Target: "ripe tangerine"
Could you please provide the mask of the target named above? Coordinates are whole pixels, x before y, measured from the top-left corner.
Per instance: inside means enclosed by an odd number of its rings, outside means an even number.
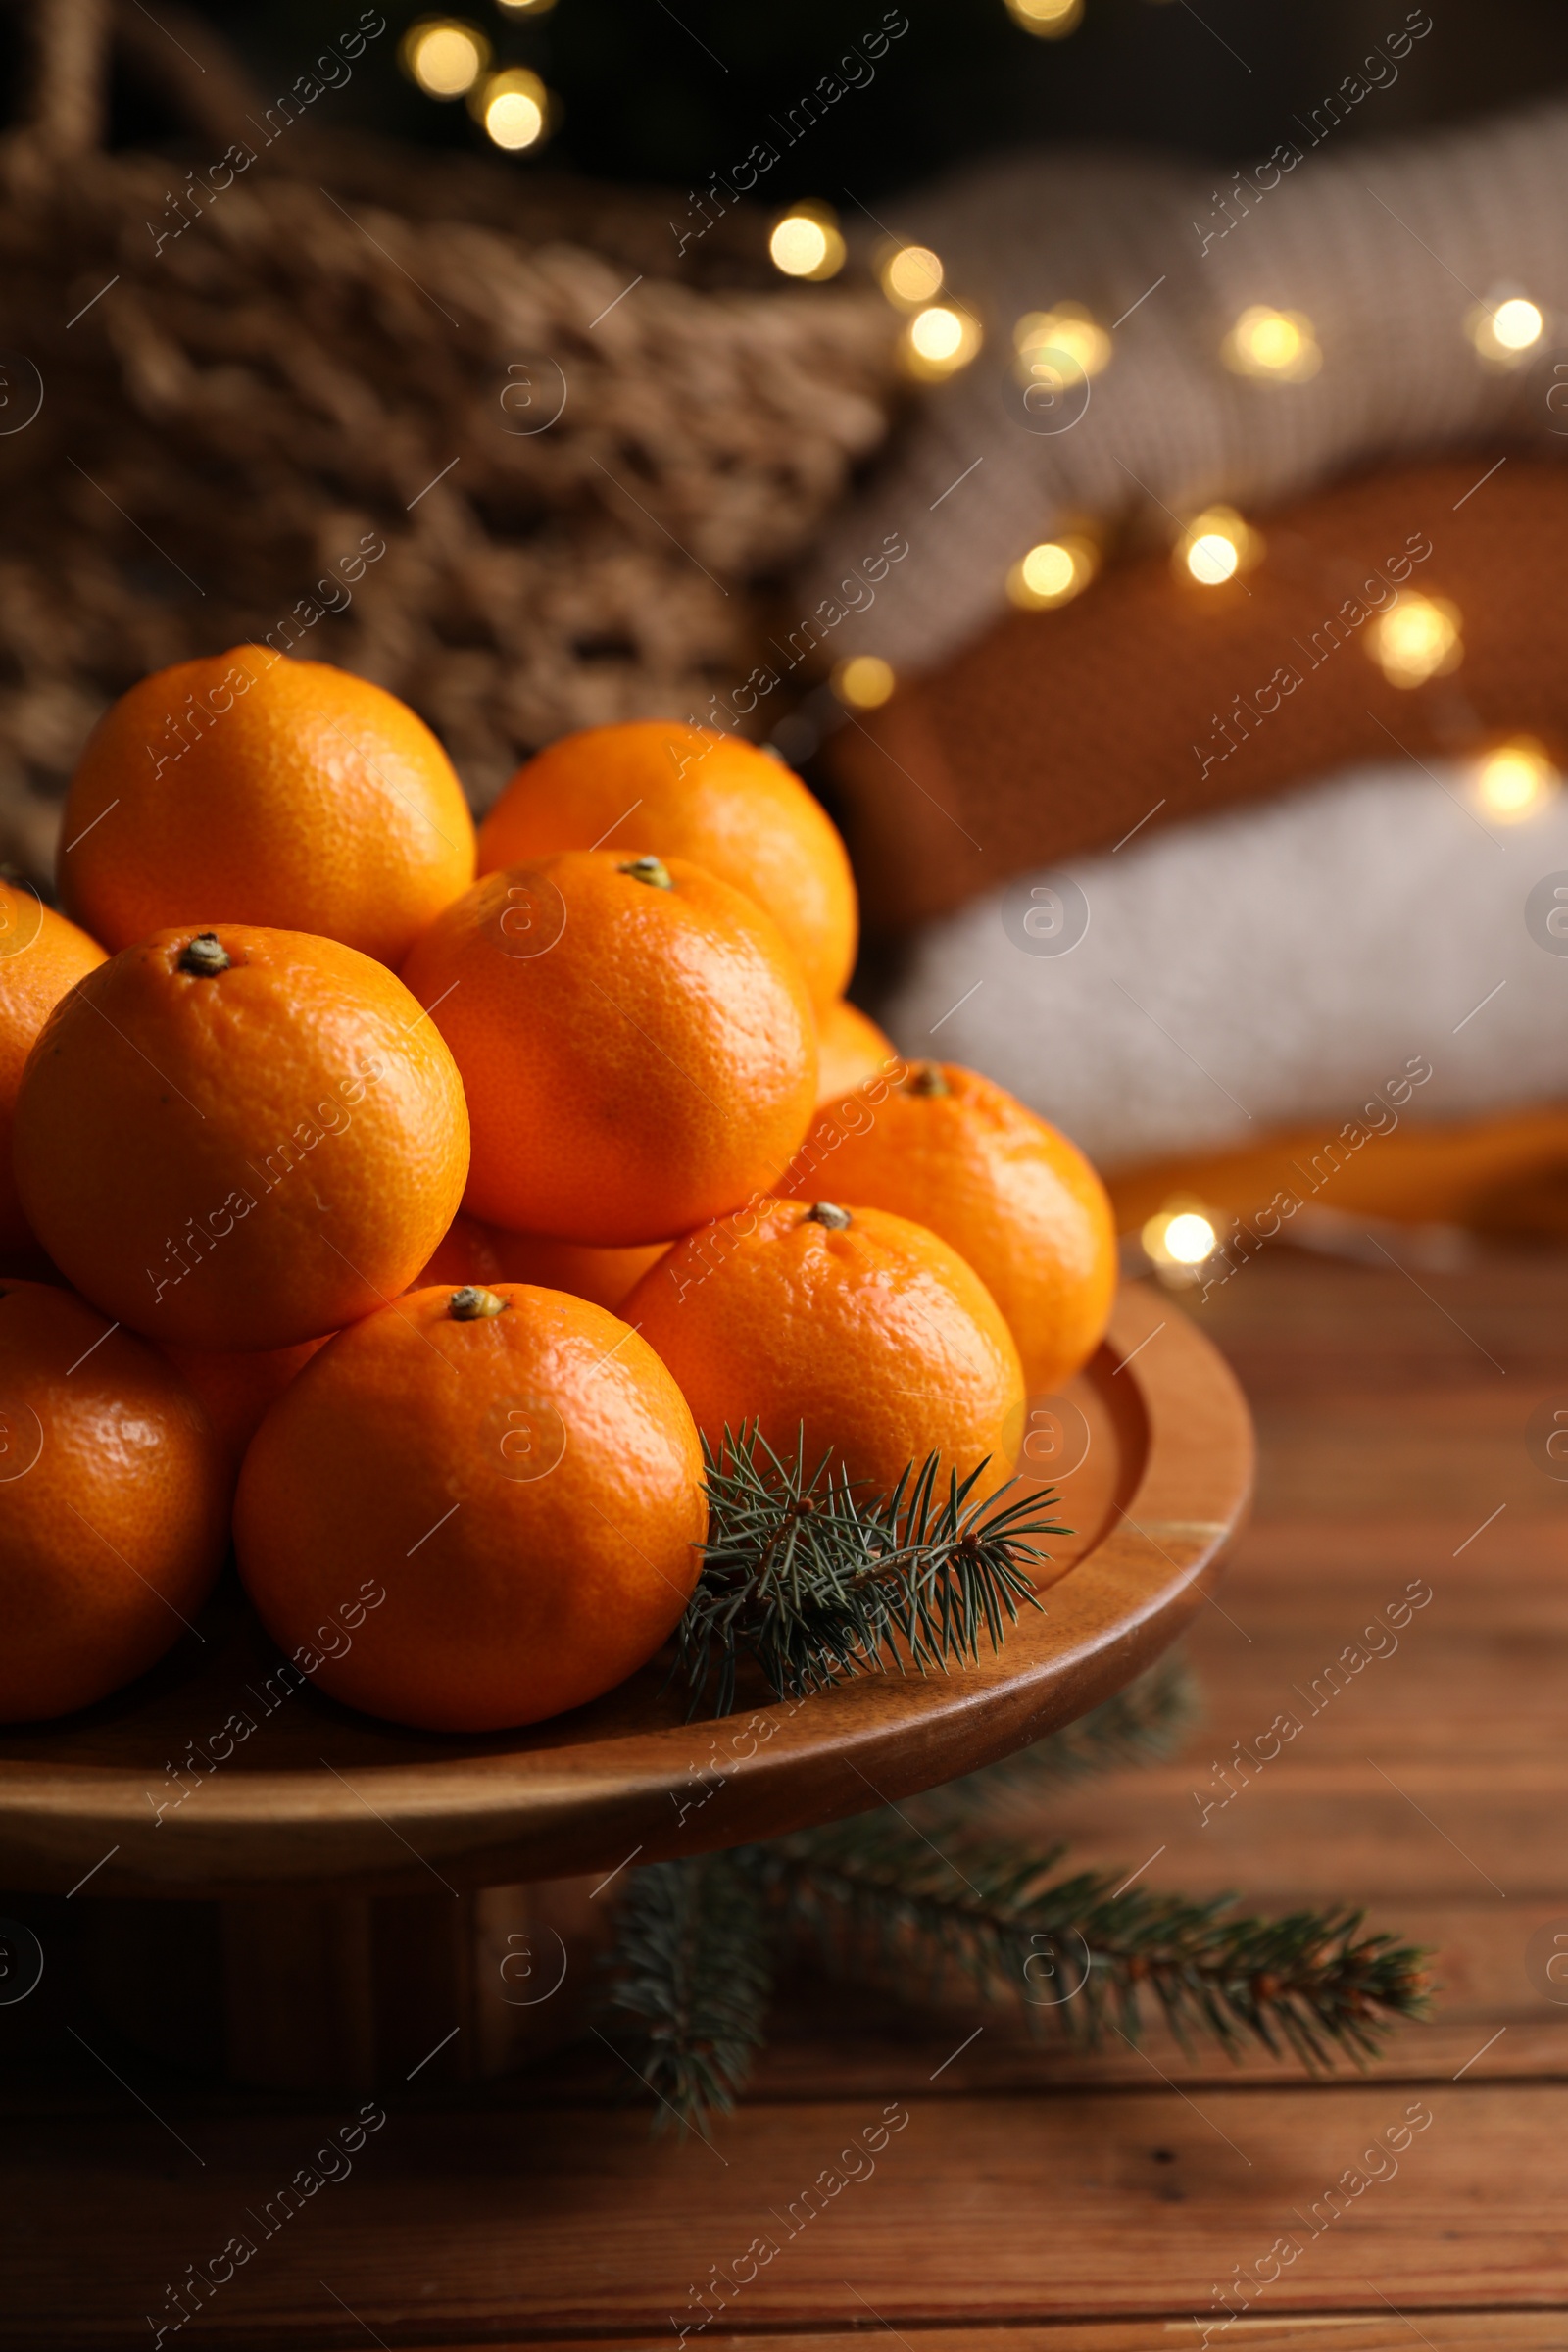
[[[154,1348],[110,1324],[81,1298],[51,1285],[8,1280],[0,1285],[0,1721],[36,1721],[90,1705],[148,1669],[176,1641],[209,1593],[223,1560],[231,1474],[208,1419],[184,1381]]]
[[[501,1278],[503,1270],[491,1228],[460,1208],[421,1271],[406,1287],[411,1291],[436,1286],[457,1287],[489,1284]]]
[[[473,1130],[472,1161],[464,1206],[488,1223],[590,1245],[620,1247],[665,1241],[767,1189],[804,1137],[815,1099],[815,1039],[811,1008],[796,963],[767,914],[724,882],[684,861],[575,851],[488,875],[442,914],[412,950],[402,975],[446,1038],[464,1079]]]
[[[823,1108],[862,1083],[881,1075],[894,1076],[906,1067],[890,1040],[870,1018],[846,1000],[838,1000],[818,1015],[818,1109]]]
[[[479,829],[480,874],[562,852],[616,844],[622,858],[645,850],[698,863],[767,909],[799,959],[814,1003],[824,1008],[843,991],[854,962],[858,926],[856,891],[847,853],[832,821],[802,780],[770,755],[732,735],[663,720],[613,723],[565,736],[535,755],[512,778]]]
[[[485,1732],[537,1721],[596,1698],[646,1662],[676,1625],[694,1587],[708,1515],[698,1436],[675,1383],[650,1348],[620,1321],[583,1300],[521,1285],[418,1291],[337,1336],[297,1378],[265,1420],[244,1462],[234,1517],[240,1574],[270,1634],[291,1654],[367,1574],[383,1584],[387,1596],[343,1654],[324,1660],[315,1678],[331,1695],[372,1714],[438,1732]]]
[[[508,1232],[460,1211],[425,1269],[410,1288],[514,1283],[568,1293],[613,1312],[646,1271],[664,1253],[665,1243],[623,1249],[602,1248],[559,1241],[545,1235]]]
[[[920,1223],[939,1235],[971,1264],[1004,1315],[1019,1350],[1031,1394],[1051,1393],[1084,1364],[1102,1337],[1113,1300],[1118,1269],[1114,1217],[1102,1180],[1077,1147],[997,1084],[956,1064],[921,1063],[896,1085],[864,1087],[824,1110],[777,1191],[783,1196],[809,1199],[827,1180],[846,1195]]]
[[[710,1448],[753,1421],[780,1456],[793,1456],[802,1425],[808,1468],[829,1449],[853,1478],[878,1493],[889,1491],[907,1466],[940,1452],[942,1481],[991,1463],[975,1494],[988,1494],[1009,1478],[1022,1434],[1024,1386],[1016,1348],[999,1311],[978,1277],[947,1244],[915,1224],[877,1209],[768,1200],[686,1237],[639,1283],[622,1309],[672,1371]]]
[[[662,1242],[627,1248],[602,1248],[555,1240],[551,1236],[488,1229],[504,1279],[562,1291],[577,1296],[616,1314],[643,1275],[664,1255],[669,1244]]]
[[[12,1262],[29,1256],[37,1248],[17,1195],[12,1170],[11,1139],[17,1095],[26,1057],[48,1014],[79,978],[106,960],[103,949],[73,923],[42,905],[36,891],[0,881],[0,1255]]]
[[[328,663],[298,662],[253,644],[172,666],[140,680],[104,714],[85,748],[66,799],[58,881],[67,909],[115,951],[168,926],[221,920],[330,936],[395,967],[417,933],[473,879],[476,838],[461,785],[440,743],[414,711],[384,689]]]
[[[14,1154],[19,1194],[43,1245],[68,1278],[113,1317],[149,1337],[189,1347],[239,1349],[286,1348],[332,1331],[395,1296],[426,1260],[456,1212],[467,1167],[467,1122],[459,1074],[441,1038],[394,974],[353,949],[322,938],[224,923],[218,932],[166,931],[99,966],[50,1016],[29,1056],[18,1098]]]
[[[204,1409],[232,1471],[236,1474],[250,1442],[268,1410],[324,1341],[311,1340],[289,1348],[245,1351],[193,1348],[165,1344],[162,1350],[186,1382]]]

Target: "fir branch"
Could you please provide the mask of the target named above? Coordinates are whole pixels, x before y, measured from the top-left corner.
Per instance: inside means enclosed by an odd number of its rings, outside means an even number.
[[[717,1457],[704,1441],[710,1521],[697,1589],[678,1629],[676,1670],[689,1681],[692,1714],[710,1697],[718,1715],[733,1710],[739,1662],[754,1659],[776,1696],[800,1696],[858,1673],[889,1666],[925,1672],[978,1657],[982,1636],[999,1650],[1021,1606],[1039,1607],[1029,1568],[1047,1556],[1031,1539],[1069,1531],[1043,1514],[1051,1499],[1033,1492],[1007,1499],[1008,1488],[981,1502],[972,1497],[987,1464],[939,1488],[939,1455],[907,1467],[891,1493],[865,1500],[828,1453],[808,1472],[803,1424],[792,1459],[781,1458],[753,1424],[736,1435],[727,1429]]]
[[[1106,1771],[1152,1764],[1177,1751],[1202,1712],[1197,1680],[1180,1652],[1169,1652],[1122,1690],[1078,1719],[996,1763],[905,1801],[905,1810],[930,1829],[957,1828],[1024,1808],[1047,1790]]]
[[[1114,1874],[1087,1872],[1053,1881],[1061,1848],[1036,1854],[1014,1846],[965,1842],[948,1859],[890,1810],[748,1849],[743,1866],[756,1871],[783,1914],[838,1970],[906,1985],[933,2001],[962,1983],[989,1998],[1012,1996],[1082,2047],[1100,2042],[1108,2025],[1136,2043],[1147,1996],[1188,2052],[1200,2033],[1235,2056],[1251,2040],[1277,2056],[1287,2049],[1311,2068],[1329,2067],[1338,2051],[1362,2064],[1395,2020],[1426,2013],[1425,1954],[1385,1935],[1361,1936],[1361,1911],[1298,1912],[1271,1921],[1237,1913],[1233,1896],[1201,1900],[1136,1889],[1118,1894]]]
[[[760,1875],[723,1853],[647,1867],[632,1874],[617,1909],[608,2007],[637,2021],[639,2046],[631,2062],[660,2102],[654,2129],[662,2129],[672,2114],[683,2130],[703,2132],[708,2113],[730,2111],[764,2038],[764,2024],[772,1988],[777,1923],[769,1917]]]

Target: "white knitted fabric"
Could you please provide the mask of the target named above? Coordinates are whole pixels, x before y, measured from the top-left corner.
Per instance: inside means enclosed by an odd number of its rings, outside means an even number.
[[[1311,487],[1356,463],[1517,432],[1544,452],[1568,452],[1568,416],[1547,408],[1556,359],[1568,356],[1568,108],[1556,103],[1476,128],[1391,145],[1354,140],[1323,111],[1303,121],[1296,163],[1279,160],[1237,176],[1161,161],[1072,152],[991,165],[900,203],[892,227],[942,256],[950,290],[985,322],[986,346],[966,370],[929,392],[860,498],[838,510],[801,590],[807,611],[890,531],[906,535],[912,554],[835,634],[835,652],[877,652],[900,669],[921,670],[981,632],[1003,609],[1007,568],[1062,518],[1139,511],[1161,532],[1217,498],[1251,508]],[[1130,311],[1077,423],[1049,431],[1079,405],[1069,398],[1031,416],[1014,371],[1013,321],[1071,299],[1107,326]],[[1257,303],[1305,313],[1315,325],[1324,363],[1313,380],[1298,384],[1235,376],[1220,362],[1220,344],[1244,308]],[[1524,366],[1489,368],[1463,330],[1473,306],[1522,291],[1547,314],[1547,330]],[[1374,88],[1338,104],[1364,128],[1382,101]],[[1420,71],[1419,41],[1398,71]]]
[[[1465,773],[1378,768],[1352,771],[1264,807],[1186,825],[1066,868],[1088,901],[1088,929],[1068,954],[1034,954],[1016,944],[1036,877],[1027,877],[920,932],[906,975],[881,1012],[903,1053],[977,1065],[1066,1130],[1102,1165],[1257,1141],[1271,1128],[1323,1118],[1332,1128],[1414,1060],[1431,1064],[1409,1102],[1410,1117],[1455,1116],[1568,1093],[1568,911],[1551,922],[1551,876],[1561,874],[1568,910],[1568,793],[1515,826],[1484,825],[1472,811]]]

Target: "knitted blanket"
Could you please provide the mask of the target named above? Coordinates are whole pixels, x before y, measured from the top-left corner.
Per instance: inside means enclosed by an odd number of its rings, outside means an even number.
[[[827,755],[871,925],[886,928],[952,907],[1022,871],[1093,851],[1365,760],[1409,757],[1414,765],[1469,753],[1490,736],[1533,732],[1561,756],[1568,751],[1568,673],[1561,617],[1568,595],[1568,467],[1524,456],[1476,453],[1357,477],[1260,518],[1264,555],[1250,574],[1209,587],[1177,575],[1165,553],[1124,561],[1061,610],[1010,613],[979,641],[833,736]],[[1457,614],[1458,636],[1446,664],[1416,686],[1393,682],[1378,660],[1383,616],[1409,595],[1444,599]],[[916,560],[913,547],[876,591],[894,597]]]
[[[921,930],[882,1015],[903,1052],[979,1065],[1063,1128],[1103,1165],[1258,1142],[1269,1128],[1320,1119],[1327,1139],[1352,1121],[1374,1131],[1399,1119],[1453,1117],[1568,1093],[1568,795],[1506,828],[1482,817],[1461,767],[1418,774],[1407,766],[1357,769],[1259,808],[1195,822],[1044,876],[1026,877]]]
[[[897,452],[835,518],[804,584],[807,609],[891,530],[907,535],[912,554],[869,610],[850,617],[835,651],[879,653],[901,671],[922,671],[975,637],[1003,612],[1007,568],[1064,516],[1139,517],[1168,540],[1179,517],[1223,497],[1244,506],[1277,501],[1368,459],[1534,429],[1552,451],[1568,418],[1546,407],[1567,346],[1550,327],[1523,368],[1487,366],[1465,329],[1475,307],[1524,292],[1551,318],[1568,318],[1568,228],[1559,196],[1568,156],[1568,108],[1559,102],[1479,126],[1386,146],[1347,140],[1345,120],[1366,123],[1394,76],[1418,73],[1432,21],[1416,8],[1366,62],[1348,54],[1341,89],[1302,120],[1299,139],[1241,172],[1080,151],[989,164],[899,204],[893,227],[940,254],[953,294],[985,323],[982,355],[924,401]],[[1112,361],[1077,397],[1026,404],[1010,331],[1014,319],[1064,301],[1080,302],[1114,335]],[[1255,304],[1299,311],[1313,321],[1323,366],[1307,382],[1258,380],[1227,370],[1220,349],[1241,312]]]

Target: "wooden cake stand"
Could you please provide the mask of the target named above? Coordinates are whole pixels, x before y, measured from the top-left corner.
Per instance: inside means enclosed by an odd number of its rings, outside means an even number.
[[[1057,1491],[1072,1536],[1053,1539],[1038,1613],[1025,1612],[1001,1653],[945,1676],[868,1675],[799,1703],[747,1699],[733,1716],[688,1722],[659,1660],[594,1705],[525,1732],[464,1739],[407,1732],[344,1710],[309,1687],[286,1692],[276,1657],[235,1585],[220,1592],[198,1629],[154,1673],[97,1708],[63,1722],[0,1729],[0,1886],[68,1896],[84,1911],[96,1993],[123,2031],[176,2061],[281,2087],[495,2074],[547,2047],[573,2024],[620,1870],[815,1825],[930,1788],[1018,1749],[1122,1688],[1172,1640],[1207,1591],[1249,1500],[1253,1447],[1248,1410],[1227,1367],[1185,1313],[1161,1293],[1126,1286],[1100,1352],[1058,1398],[1032,1403],[1021,1470]]]

